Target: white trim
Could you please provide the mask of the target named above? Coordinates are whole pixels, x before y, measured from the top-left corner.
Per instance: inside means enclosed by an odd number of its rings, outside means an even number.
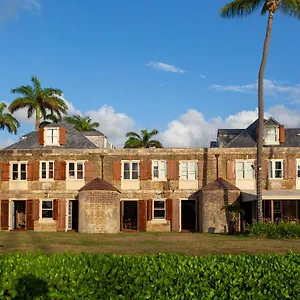
[[[60,146],[59,139],[60,132],[59,131],[59,127],[44,127],[44,146]],[[47,132],[51,130],[52,132],[51,137],[52,141],[54,138],[57,138],[57,142],[49,142],[48,144],[48,139]],[[57,132],[57,136],[53,134],[54,132],[52,131],[56,130]]]
[[[253,171],[253,177],[247,177],[247,164],[251,162],[254,167],[255,161],[254,159],[236,159],[235,162],[235,168],[236,176],[236,180],[244,180],[255,179],[255,169],[251,168]],[[243,163],[243,171],[244,175],[243,178],[238,178],[238,169],[237,167],[238,163]]]
[[[39,220],[42,221],[51,221],[55,219],[53,219],[54,209],[54,199],[39,199]],[[52,203],[52,218],[43,218],[42,215],[42,210],[43,212],[42,206],[42,202],[44,201],[51,201]],[[46,210],[51,210],[49,209],[43,209]]]
[[[67,160],[66,163],[66,179],[69,180],[85,180],[85,160]],[[70,163],[74,163],[74,178],[70,178],[69,175],[69,165]],[[82,163],[82,176],[83,174],[82,178],[77,178],[78,176],[78,163]]]
[[[268,178],[274,180],[283,180],[285,175],[284,172],[284,160],[282,159],[272,159],[268,161]],[[277,162],[281,162],[281,177],[275,177],[275,163]],[[278,168],[277,170],[279,170]]]
[[[28,161],[10,161],[9,170],[9,181],[15,182],[18,181],[23,181],[21,182],[27,181],[28,173]],[[16,164],[18,165],[18,179],[13,180],[13,165]],[[21,177],[21,170],[20,166],[21,164],[25,164],[26,170],[25,169],[26,175],[26,179],[20,179]]]
[[[277,125],[264,125],[264,144],[267,145],[278,145],[280,144],[279,135],[279,126]],[[265,130],[269,128],[275,128],[275,133],[276,137],[274,138],[277,140],[271,141],[266,141],[265,136]]]
[[[198,160],[180,160],[179,163],[179,180],[186,181],[191,181],[198,180]],[[187,163],[187,169],[188,167],[187,172],[188,172],[187,177],[189,178],[185,179],[180,178],[182,177],[181,174],[182,174],[181,167],[183,163]],[[191,174],[190,173],[190,164],[191,164],[194,163],[196,164],[196,171],[195,169],[196,174],[195,178],[190,178]]]
[[[54,176],[55,166],[54,161],[51,161],[53,160],[47,161],[44,160],[39,162],[39,177],[41,181],[54,181]],[[42,164],[45,163],[46,163],[46,178],[42,178]],[[53,163],[53,178],[49,178],[49,164],[52,163]]]
[[[121,180],[124,181],[139,181],[140,179],[140,160],[121,160]],[[138,178],[136,179],[132,179],[132,165],[133,163],[137,163],[138,165]],[[129,177],[131,178],[125,179],[124,176],[124,165],[125,163],[129,163]]]
[[[152,181],[167,181],[167,160],[163,160],[153,159],[155,160],[151,160],[151,167]],[[158,162],[158,177],[154,177],[154,162]],[[161,176],[161,172],[162,168],[161,167],[163,161],[165,164],[165,177],[163,177]]]
[[[165,221],[166,219],[167,207],[166,207],[167,205],[166,198],[162,198],[160,199],[152,199],[152,216],[151,220],[156,221]],[[164,203],[164,209],[155,209],[158,210],[164,210],[165,214],[164,212],[165,217],[163,218],[155,218],[154,216],[154,212],[155,208],[154,207],[154,202],[157,201],[163,201]]]

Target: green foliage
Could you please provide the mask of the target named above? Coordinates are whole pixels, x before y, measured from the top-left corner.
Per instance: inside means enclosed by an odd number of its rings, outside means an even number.
[[[247,228],[251,237],[260,238],[266,238],[277,239],[282,238],[286,239],[295,238],[299,238],[300,236],[300,224],[286,223],[280,223],[276,224],[270,223],[263,223],[259,222],[261,223],[255,223],[251,225],[250,224]]]
[[[163,148],[161,142],[157,140],[154,140],[151,138],[159,133],[157,129],[153,129],[152,131],[148,131],[145,129],[141,131],[141,135],[140,135],[135,132],[129,132],[125,135],[128,139],[125,143],[124,148],[152,148],[150,147],[159,148]]]
[[[67,253],[63,255],[54,254],[50,257],[38,253],[22,255],[15,253],[0,256],[0,299],[219,299],[300,299],[300,283],[298,279],[300,275],[300,255],[291,253],[287,255],[231,255],[217,256],[191,257],[179,255],[118,256],[116,255],[74,254]]]
[[[101,125],[97,122],[92,122],[91,118],[88,116],[81,117],[80,115],[74,115],[72,116],[68,116],[64,117],[64,120],[71,124],[79,131],[92,131]]]
[[[4,103],[0,103],[0,129],[6,129],[11,133],[17,134],[17,129],[20,125],[17,119],[13,117],[13,115],[7,112],[5,112],[7,105]]]

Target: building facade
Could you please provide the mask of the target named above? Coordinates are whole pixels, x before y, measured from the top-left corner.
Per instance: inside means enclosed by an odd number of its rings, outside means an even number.
[[[112,149],[108,147],[99,148],[100,142],[96,137],[103,135],[79,132],[66,122],[48,126],[25,136],[18,142],[0,151],[1,172],[0,211],[1,230],[74,231],[95,233],[102,232],[110,233],[124,231],[182,231],[223,232],[229,229],[228,215],[223,208],[227,205],[238,205],[243,211],[236,223],[236,230],[244,230],[244,223],[251,223],[256,217],[255,166],[256,150],[256,121],[245,129],[219,129],[218,137],[211,148],[177,149]],[[274,222],[279,219],[296,220],[300,214],[300,129],[287,129],[271,118],[265,121],[265,145],[263,153],[263,200],[265,221]]]

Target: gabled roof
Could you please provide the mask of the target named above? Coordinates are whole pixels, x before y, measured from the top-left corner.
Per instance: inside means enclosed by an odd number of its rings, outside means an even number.
[[[281,124],[279,122],[274,119],[274,118],[271,117],[263,123],[266,125],[275,125],[279,126]]]
[[[235,186],[224,179],[220,177],[215,180],[211,182],[202,188],[201,190],[241,190]]]
[[[104,136],[105,138],[105,135],[101,132],[97,130],[92,130],[90,131],[81,131],[81,133],[85,136]]]
[[[256,141],[252,138],[246,130],[243,130],[240,134],[235,137],[235,138],[223,147],[227,148],[231,148],[248,147],[254,147],[257,145]]]
[[[3,149],[6,149],[4,150],[20,149],[24,150],[29,149],[98,149],[96,145],[95,145],[87,138],[80,132],[76,130],[73,126],[63,120],[62,122],[57,123],[53,123],[44,127],[62,127],[66,128],[66,144],[59,146],[44,146],[39,144],[38,135],[37,131],[32,132],[21,137],[19,141]]]
[[[112,185],[103,179],[102,179],[98,177],[94,179],[78,190],[81,191],[93,191],[98,190],[113,191],[121,193],[120,192],[120,191]]]

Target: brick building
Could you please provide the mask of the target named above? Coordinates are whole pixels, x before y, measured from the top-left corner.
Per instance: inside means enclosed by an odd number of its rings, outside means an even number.
[[[1,230],[67,231],[71,230],[95,233],[99,232],[140,231],[187,231],[220,232],[228,230],[229,222],[227,213],[222,209],[224,205],[233,204],[241,206],[245,213],[237,222],[237,229],[241,229],[242,219],[249,223],[256,218],[255,165],[257,121],[245,129],[220,129],[216,141],[211,144],[212,148],[188,149],[112,149],[107,142],[103,142],[103,135],[96,132],[91,133],[79,132],[70,125],[63,122],[50,125],[22,137],[20,141],[0,151],[1,171],[0,211],[1,217]],[[265,139],[263,173],[263,191],[264,219],[274,221],[278,218],[297,219],[300,214],[300,153],[300,129],[286,129],[275,120],[271,118],[265,121]]]

